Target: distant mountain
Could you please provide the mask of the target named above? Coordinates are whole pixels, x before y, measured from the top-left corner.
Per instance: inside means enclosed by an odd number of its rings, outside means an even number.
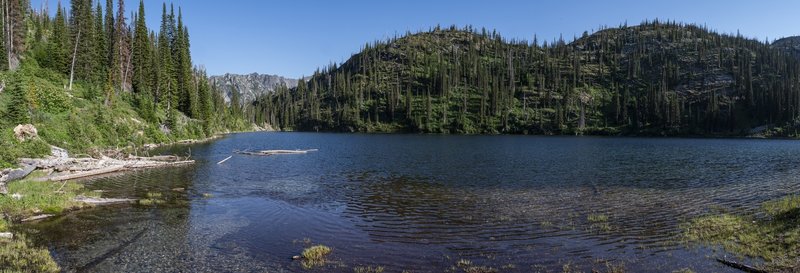
[[[800,58],[800,36],[791,36],[793,37],[788,37],[777,40],[772,43],[772,47],[778,49],[787,51],[791,53],[796,57]]]
[[[285,85],[289,88],[293,88],[297,86],[298,80],[276,75],[271,75],[254,73],[245,75],[235,74],[228,73],[220,76],[210,76],[210,83],[216,86],[223,94],[226,103],[230,103],[233,90],[238,90],[242,97],[242,103],[246,103],[254,100],[260,95],[274,91],[277,86]]]

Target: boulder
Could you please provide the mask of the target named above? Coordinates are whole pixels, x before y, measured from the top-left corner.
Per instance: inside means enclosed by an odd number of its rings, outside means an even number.
[[[15,139],[16,138],[20,141],[24,141],[29,139],[38,138],[38,132],[36,128],[31,124],[23,124],[25,125],[20,124],[14,128]]]

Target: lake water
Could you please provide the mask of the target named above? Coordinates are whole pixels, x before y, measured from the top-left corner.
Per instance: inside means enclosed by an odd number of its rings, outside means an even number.
[[[765,201],[800,191],[800,142],[785,140],[609,138],[581,137],[384,135],[293,133],[247,133],[231,135],[212,143],[176,148],[169,153],[190,153],[199,163],[190,167],[139,172],[86,181],[87,189],[108,191],[103,196],[144,198],[148,192],[161,192],[166,203],[153,206],[129,205],[89,209],[20,228],[40,244],[49,246],[59,264],[67,271],[88,272],[353,272],[356,266],[383,266],[386,272],[464,272],[455,265],[463,258],[476,266],[490,266],[502,272],[561,272],[565,266],[583,271],[608,270],[606,263],[623,266],[630,272],[667,272],[687,268],[700,272],[736,272],[717,263],[713,258],[727,255],[719,250],[684,243],[679,225],[695,216],[722,211],[753,212]],[[334,248],[325,267],[307,270],[290,258],[311,244],[323,244]],[[216,164],[236,150],[301,149],[320,149],[310,154],[262,157],[237,155],[221,165]]]

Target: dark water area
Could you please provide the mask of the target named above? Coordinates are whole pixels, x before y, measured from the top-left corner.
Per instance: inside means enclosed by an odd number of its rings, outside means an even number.
[[[166,203],[153,205],[125,205],[85,210],[20,228],[39,243],[49,247],[59,264],[68,272],[353,272],[356,266],[383,266],[386,272],[464,272],[456,266],[463,259],[474,265],[492,267],[501,272],[561,272],[565,266],[582,271],[608,271],[607,264],[624,267],[628,272],[668,272],[688,268],[698,272],[737,272],[713,260],[727,254],[719,250],[683,242],[680,224],[691,218],[714,212],[755,213],[762,202],[800,191],[800,142],[787,140],[606,138],[584,137],[388,135],[289,133],[249,133],[232,135],[211,143],[176,148],[168,152],[192,155],[199,163],[190,167],[144,171],[85,181],[87,189],[105,191],[104,197],[145,198],[148,192],[161,192]],[[326,266],[309,270],[290,258],[312,244],[324,244],[334,249]],[[216,164],[236,150],[301,149],[320,149],[309,154],[262,157],[235,155],[223,164]]]

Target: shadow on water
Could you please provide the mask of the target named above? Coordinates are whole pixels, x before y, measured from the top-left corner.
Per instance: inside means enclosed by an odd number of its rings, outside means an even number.
[[[564,264],[582,271],[606,270],[606,262],[622,265],[631,272],[662,272],[690,268],[698,272],[734,272],[712,259],[723,252],[681,244],[679,223],[714,210],[754,211],[761,202],[800,190],[798,171],[800,144],[790,141],[770,141],[731,139],[669,139],[490,136],[365,135],[290,133],[250,133],[233,135],[213,143],[164,149],[170,153],[190,153],[199,163],[189,168],[153,170],[86,181],[87,189],[104,190],[107,197],[146,197],[152,192],[162,193],[165,204],[106,207],[93,209],[22,227],[41,243],[50,246],[59,264],[68,271],[89,272],[244,272],[305,271],[292,257],[311,244],[323,244],[333,247],[329,265],[311,271],[352,272],[355,266],[382,265],[389,272],[439,272],[456,269],[458,264],[486,265],[504,272],[561,271]],[[235,156],[221,165],[215,164],[237,150],[318,148],[318,153],[267,157]]]

